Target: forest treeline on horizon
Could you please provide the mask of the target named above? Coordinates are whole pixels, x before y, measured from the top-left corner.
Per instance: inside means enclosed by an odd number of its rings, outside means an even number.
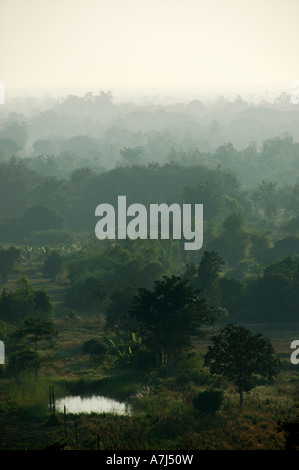
[[[197,285],[211,292],[213,302],[227,309],[232,318],[244,321],[295,321],[299,298],[297,287],[299,276],[299,212],[299,145],[296,140],[298,108],[290,102],[290,96],[283,92],[273,103],[261,102],[253,106],[239,97],[230,103],[221,96],[208,106],[196,99],[186,104],[136,106],[132,103],[114,104],[112,93],[102,91],[97,95],[88,92],[84,97],[70,95],[61,101],[45,102],[43,111],[34,108],[34,98],[31,102],[31,113],[2,112],[0,134],[0,241],[2,245],[47,247],[73,259],[66,265],[71,285],[67,296],[70,304],[80,309],[80,303],[88,298],[86,277],[107,287],[124,287],[131,282],[138,286],[149,286],[163,275],[188,273],[191,278],[196,278],[196,267],[205,252],[222,257],[223,265],[209,287]],[[113,244],[95,240],[95,207],[102,202],[116,204],[118,195],[126,195],[128,204],[138,202],[147,206],[152,203],[201,203],[204,207],[204,244],[200,252],[184,253],[181,241],[133,242],[128,240]],[[72,255],[63,253],[63,246],[73,247]],[[22,99],[16,103],[22,109]]]

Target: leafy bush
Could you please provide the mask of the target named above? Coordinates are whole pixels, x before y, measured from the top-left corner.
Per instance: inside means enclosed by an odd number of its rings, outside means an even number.
[[[138,370],[148,371],[152,368],[157,367],[158,363],[156,357],[148,351],[140,349],[136,354],[134,367]]]
[[[223,402],[224,397],[223,395],[223,391],[219,390],[206,390],[199,393],[194,397],[193,401],[193,405],[195,409],[199,411],[203,411],[209,413],[213,413],[219,410]]]
[[[36,355],[33,351],[24,349],[22,349],[12,353],[9,357],[9,370],[13,372],[17,372],[22,371],[29,368],[37,368],[40,366],[38,357]]]
[[[198,354],[194,352],[188,352],[178,362],[175,367],[174,373],[176,381],[180,385],[184,385],[188,383],[192,382],[197,385],[207,385],[210,379],[209,371],[203,368],[203,361],[202,357]]]
[[[84,354],[88,354],[96,356],[100,356],[106,353],[107,351],[107,346],[101,341],[94,338],[90,340],[85,342],[82,346],[82,350]]]

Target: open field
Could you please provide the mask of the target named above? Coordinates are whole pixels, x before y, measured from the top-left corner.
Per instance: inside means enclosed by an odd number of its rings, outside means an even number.
[[[94,318],[80,318],[73,322],[58,317],[55,321],[59,334],[56,340],[52,364],[48,364],[41,370],[37,379],[32,375],[22,374],[18,377],[0,378],[0,403],[1,449],[40,449],[58,442],[70,449],[101,449],[284,449],[286,434],[278,431],[278,422],[295,420],[297,414],[296,405],[299,395],[299,368],[290,363],[289,330],[284,331],[277,327],[253,326],[256,330],[261,331],[270,338],[282,361],[282,370],[270,384],[262,382],[245,397],[243,409],[239,408],[238,397],[229,383],[218,384],[225,390],[225,399],[220,411],[213,415],[197,412],[192,408],[192,397],[200,390],[204,390],[209,383],[208,374],[204,369],[196,371],[194,379],[184,383],[184,375],[179,371],[173,378],[115,369],[111,360],[96,366],[80,349],[83,343],[96,335],[103,336],[103,323]],[[66,436],[63,415],[57,412],[54,418],[48,410],[48,390],[50,385],[54,385],[57,398],[69,394],[100,394],[124,400],[131,399],[135,410],[133,416],[99,415],[95,414],[67,415]],[[205,352],[209,343],[208,338],[193,343],[199,356]],[[75,435],[75,425],[77,429],[78,444]]]

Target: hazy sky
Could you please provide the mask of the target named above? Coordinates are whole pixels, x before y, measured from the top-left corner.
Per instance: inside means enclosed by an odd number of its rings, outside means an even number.
[[[298,42],[299,0],[0,0],[0,80],[4,81],[8,91],[15,88],[30,89],[72,88],[95,89],[113,89],[119,87],[139,90],[143,88],[172,90],[199,89],[210,89],[220,92],[230,89],[250,89],[257,86],[266,89],[288,89],[292,81],[299,78]]]

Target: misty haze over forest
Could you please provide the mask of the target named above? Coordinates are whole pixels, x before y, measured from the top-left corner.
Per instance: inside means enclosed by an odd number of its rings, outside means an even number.
[[[0,0],[0,160],[0,449],[131,450],[179,451],[234,449],[266,450],[299,449],[298,414],[299,379],[299,137],[298,0]],[[87,415],[76,404],[92,397],[98,402],[114,399],[126,413],[117,415],[114,409],[92,408]]]
[[[12,158],[21,159],[30,168],[45,176],[67,177],[75,169],[86,166],[99,173],[120,166],[174,162],[187,166],[201,164],[211,168],[229,168],[237,174],[245,186],[251,186],[266,178],[282,183],[295,183],[296,175],[290,166],[278,174],[276,166],[281,164],[281,155],[273,156],[272,165],[265,166],[263,158],[269,140],[276,141],[276,152],[282,152],[282,145],[286,150],[291,166],[295,165],[298,154],[299,126],[299,107],[291,102],[291,94],[283,92],[271,99],[262,99],[257,102],[246,101],[240,95],[230,100],[220,93],[214,100],[194,99],[183,99],[166,103],[161,96],[134,97],[129,101],[117,101],[110,90],[96,92],[88,92],[82,96],[71,94],[58,98],[49,94],[41,98],[26,96],[10,98],[0,110],[0,158],[3,163]],[[251,168],[248,173],[248,164]]]

